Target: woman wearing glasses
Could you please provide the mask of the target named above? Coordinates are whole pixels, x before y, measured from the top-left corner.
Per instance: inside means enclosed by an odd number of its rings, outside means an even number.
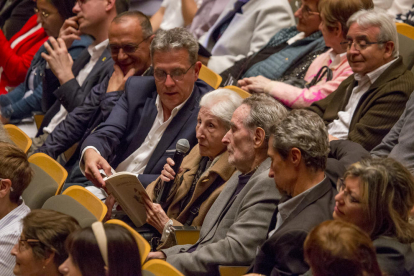
[[[409,213],[414,205],[414,178],[407,169],[398,162],[390,158],[384,159],[367,159],[351,165],[344,175],[343,181],[339,181],[338,185],[339,193],[335,198],[336,204],[333,214],[334,219],[349,222],[359,227],[370,236],[376,249],[377,257],[381,270],[389,275],[414,275],[414,255],[410,243],[414,242],[414,225],[409,223]]]
[[[76,2],[75,0],[37,0],[36,14],[28,21],[21,31],[13,37],[10,43],[6,41],[0,30],[0,64],[3,68],[0,83],[0,94],[6,93],[5,86],[19,86],[9,93],[0,96],[1,115],[0,120],[4,123],[16,123],[27,117],[31,117],[33,111],[42,111],[42,107],[41,103],[43,88],[42,82],[45,75],[45,71],[46,63],[40,54],[45,51],[43,44],[48,36],[58,37],[59,31],[65,20],[74,15],[72,9]],[[82,50],[92,42],[91,38],[87,36],[82,36],[80,40],[76,40],[68,50],[73,59],[76,59]],[[36,32],[26,35],[22,30],[31,28],[36,29]],[[53,74],[46,75],[48,83],[53,83],[51,78],[55,78]],[[14,41],[18,41],[17,45]]]
[[[308,106],[313,102],[323,99],[337,88],[341,82],[349,76],[353,74],[346,57],[346,45],[341,44],[345,39],[348,30],[346,24],[347,20],[356,12],[362,9],[368,9],[373,8],[372,0],[320,0],[318,4],[318,8],[321,21],[319,28],[323,35],[326,46],[332,48],[322,54],[314,60],[307,71],[302,83],[292,78],[281,81],[273,81],[262,76],[247,78],[239,81],[238,84],[241,88],[251,93],[268,93],[287,106],[293,108],[300,108]],[[308,11],[302,6],[299,10],[303,16],[315,15],[315,12]]]
[[[69,234],[80,228],[76,220],[69,216],[55,211],[39,209],[31,212],[23,219],[23,230],[18,242],[13,248],[11,252],[16,258],[16,264],[14,268],[13,273],[18,276],[56,276],[61,275],[58,271],[58,267],[65,261],[68,256],[65,247],[65,241]]]

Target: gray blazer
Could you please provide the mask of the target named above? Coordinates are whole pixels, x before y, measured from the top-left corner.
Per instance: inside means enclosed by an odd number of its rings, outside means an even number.
[[[240,265],[248,265],[253,261],[257,249],[266,239],[268,227],[274,211],[281,197],[277,190],[273,179],[268,177],[269,168],[271,163],[270,159],[266,159],[259,167],[244,187],[236,197],[229,208],[227,204],[236,189],[240,172],[236,172],[228,181],[225,187],[207,214],[200,232],[200,238],[197,242],[197,250],[191,253],[185,253],[192,245],[179,245],[162,251],[167,255],[167,261],[178,269],[185,275],[220,275],[218,269],[219,265],[235,266]]]

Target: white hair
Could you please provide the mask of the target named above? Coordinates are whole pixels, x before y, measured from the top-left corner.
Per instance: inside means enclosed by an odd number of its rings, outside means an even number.
[[[200,107],[204,107],[209,109],[212,115],[217,117],[224,122],[227,129],[231,128],[230,127],[230,123],[232,116],[234,112],[241,104],[243,100],[242,97],[232,90],[222,88],[208,93],[203,96],[200,102]]]
[[[399,47],[398,35],[393,17],[382,10],[375,10],[372,9],[368,10],[362,10],[357,12],[350,17],[347,23],[348,29],[354,23],[356,23],[363,28],[367,28],[373,26],[380,28],[380,32],[377,38],[378,41],[390,41],[394,42],[393,57],[398,57],[399,53],[398,51]],[[378,47],[383,47],[380,43]]]

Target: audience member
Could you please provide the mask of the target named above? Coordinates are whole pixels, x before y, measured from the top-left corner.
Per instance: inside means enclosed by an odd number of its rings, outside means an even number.
[[[307,237],[304,244],[304,251],[305,259],[310,266],[313,275],[336,276],[346,276],[350,275],[357,276],[382,276],[376,257],[374,248],[369,236],[358,227],[352,224],[340,221],[331,220],[323,222],[312,230]]]
[[[212,27],[215,23],[230,0],[203,0],[196,13],[191,23],[188,27],[190,32],[198,39]]]
[[[211,57],[199,56],[199,60],[204,64],[217,73],[220,73],[231,66],[237,61],[258,51],[265,45],[274,34],[284,28],[294,25],[294,20],[291,8],[287,0],[274,1],[272,0],[256,0],[252,1],[246,0],[232,0],[227,5],[220,16],[210,30],[201,37],[199,41],[202,46],[211,53]]]
[[[37,151],[45,153],[55,159],[75,144],[80,143],[70,160],[63,160],[65,167],[69,173],[68,181],[74,181],[71,173],[73,166],[78,173],[78,166],[80,155],[80,145],[92,131],[108,117],[113,107],[124,92],[125,83],[129,76],[134,75],[139,76],[144,74],[150,66],[151,62],[150,55],[150,44],[153,38],[152,29],[148,18],[140,12],[136,11],[122,13],[117,16],[111,24],[109,31],[109,42],[112,58],[115,63],[113,73],[106,75],[102,82],[93,87],[91,91],[85,99],[82,105],[75,108],[54,130],[47,138],[45,142]]]
[[[330,139],[348,139],[362,145],[365,149],[370,150],[376,146],[389,131],[402,113],[405,105],[411,93],[414,89],[414,78],[412,73],[406,69],[402,62],[402,58],[398,56],[398,37],[394,22],[385,12],[370,10],[365,10],[355,13],[347,22],[349,29],[346,40],[348,61],[355,74],[343,81],[338,89],[322,100],[313,103],[308,109],[315,112],[322,117],[327,125]]]
[[[49,43],[44,44],[48,54],[42,53],[41,55],[48,63],[51,69],[46,71],[46,75],[52,73],[57,77],[58,83],[44,83],[44,88],[42,98],[42,102],[43,108],[46,113],[36,138],[33,139],[32,152],[42,145],[47,137],[61,121],[65,119],[68,113],[73,111],[73,109],[82,104],[85,98],[96,84],[101,83],[112,70],[113,64],[108,46],[108,31],[112,21],[118,13],[122,13],[128,9],[128,4],[127,0],[110,0],[106,1],[96,0],[89,0],[85,2],[77,1],[72,11],[77,15],[66,20],[61,29],[58,41],[53,38],[49,38]],[[79,39],[81,34],[86,34],[91,35],[94,39],[92,44],[80,54],[79,58],[74,63],[68,54],[67,48],[71,46],[73,41]]]
[[[85,139],[81,147],[82,151],[81,166],[85,166],[85,176],[99,187],[105,185],[98,169],[103,169],[107,175],[112,175],[111,166],[118,171],[126,171],[138,174],[142,183],[146,186],[157,178],[161,172],[166,158],[173,155],[165,150],[175,149],[177,141],[184,138],[188,140],[191,148],[196,144],[195,128],[199,109],[197,103],[204,94],[213,89],[204,82],[197,79],[202,64],[197,61],[198,43],[189,32],[182,28],[175,28],[167,31],[159,30],[151,45],[150,51],[154,70],[154,77],[132,77],[125,83],[125,92],[118,101],[107,120]],[[140,89],[138,95],[136,89]]]
[[[302,79],[312,61],[316,58],[319,53],[323,53],[326,50],[324,40],[321,33],[318,29],[321,21],[318,10],[318,4],[319,0],[303,0],[301,5],[294,15],[297,19],[297,25],[283,29],[274,35],[266,45],[259,51],[240,60],[236,61],[234,65],[228,68],[220,74],[223,78],[222,85],[236,85],[237,81],[243,78],[259,76],[260,75],[273,80],[289,78],[290,76]]]
[[[304,259],[303,252],[303,243],[306,237],[313,227],[324,221],[332,218],[332,209],[334,208],[336,192],[325,172],[326,165],[329,148],[328,135],[323,121],[314,113],[304,110],[294,110],[279,124],[275,127],[270,138],[268,154],[272,160],[269,176],[273,178],[279,191],[283,196],[272,218],[269,228],[268,238],[261,247],[250,270],[252,272],[267,275],[297,275],[305,273],[309,268]]]
[[[10,255],[10,251],[18,240],[22,229],[21,219],[27,215],[30,211],[20,196],[30,183],[32,176],[32,172],[26,154],[13,145],[4,142],[5,135],[3,131],[0,131],[0,207],[0,243],[1,247],[0,252],[0,275],[5,276],[13,275],[13,269],[15,262],[14,258]]]
[[[0,95],[0,101],[1,109],[0,120],[4,123],[17,123],[24,118],[31,117],[33,111],[42,111],[41,102],[43,90],[43,78],[46,66],[46,61],[41,57],[41,53],[46,51],[43,45],[34,57],[25,79],[21,84],[10,92],[4,95]],[[47,2],[47,9],[39,9],[37,14],[41,24],[47,35],[57,38],[64,21],[74,15],[72,9],[76,2],[75,0],[52,0]],[[83,35],[79,41],[74,41],[68,51],[74,61],[79,55],[92,41],[89,36]],[[53,80],[45,80],[50,83]],[[49,77],[55,78],[54,74]]]
[[[31,16],[35,13],[34,9],[36,6],[36,2],[32,0],[17,0],[13,1],[9,0],[0,0],[0,27],[4,34],[7,40],[9,40],[24,26]]]
[[[34,56],[41,46],[47,39],[47,35],[40,22],[42,15],[35,14],[28,19],[28,20],[20,30],[9,40],[6,37],[0,29],[0,94],[6,94],[10,88],[18,86],[20,84],[24,81],[27,71]],[[37,9],[42,11],[49,10],[55,10],[54,4],[46,0],[40,0],[36,1]]]
[[[309,106],[312,102],[320,100],[324,98],[338,88],[341,82],[353,73],[347,60],[346,53],[346,46],[341,44],[344,40],[348,31],[346,23],[350,16],[361,9],[368,9],[373,7],[372,0],[351,0],[347,1],[335,0],[320,0],[318,5],[321,19],[320,27],[325,41],[325,45],[332,48],[330,50],[322,54],[314,60],[307,71],[302,83],[298,84],[296,78],[287,79],[286,82],[274,81],[262,76],[247,78],[239,81],[238,84],[243,89],[251,93],[268,93],[287,106],[293,108],[299,108]]]
[[[229,165],[227,148],[221,141],[230,128],[230,123],[233,112],[242,103],[242,98],[233,91],[225,89],[218,89],[203,96],[200,102],[200,109],[197,120],[196,133],[198,143],[184,159],[180,170],[176,173],[172,168],[174,161],[168,158],[160,177],[145,189],[152,200],[146,200],[147,214],[147,221],[162,234],[160,248],[167,248],[176,244],[173,232],[172,226],[181,225],[201,226],[208,211],[234,172],[236,167]],[[176,177],[164,207],[151,202],[156,200],[164,183],[172,180]]]
[[[414,275],[414,254],[410,245],[414,240],[414,225],[410,224],[408,220],[410,211],[414,206],[414,181],[413,177],[406,168],[396,161],[390,158],[382,159],[376,159],[366,159],[351,166],[345,174],[343,180],[339,182],[339,194],[335,197],[336,205],[333,214],[334,219],[346,221],[356,225],[366,232],[371,238],[376,249],[377,259],[382,271],[390,275]]]
[[[10,253],[15,257],[16,262],[13,271],[14,275],[21,276],[56,276],[61,275],[57,269],[65,260],[68,256],[65,246],[65,241],[68,235],[81,227],[73,217],[51,210],[38,209],[31,212],[23,219],[23,230],[18,241],[14,246]]]
[[[268,140],[271,127],[279,122],[287,113],[284,107],[269,96],[261,95],[253,95],[252,97],[245,99],[240,107],[235,110],[232,117],[230,129],[222,140],[227,146],[230,164],[234,165],[238,171],[228,180],[226,185],[208,212],[201,228],[199,241],[193,245],[178,245],[160,252],[151,252],[148,258],[164,258],[185,275],[219,275],[219,265],[229,266],[246,265],[252,261],[256,253],[257,246],[265,240],[268,226],[280,196],[275,187],[274,183],[268,176],[270,161],[267,157]]]
[[[59,266],[59,270],[63,275],[96,276],[141,276],[141,266],[139,250],[135,239],[129,231],[120,225],[110,224],[103,224],[100,222],[95,222],[92,226],[76,231],[69,236],[66,242],[66,248],[69,255],[65,262]]]
[[[155,14],[151,18],[151,24],[153,27],[154,31],[157,31],[158,29],[167,30],[178,27],[184,27],[190,25],[196,13],[198,8],[201,4],[203,0],[163,0],[161,6]]]

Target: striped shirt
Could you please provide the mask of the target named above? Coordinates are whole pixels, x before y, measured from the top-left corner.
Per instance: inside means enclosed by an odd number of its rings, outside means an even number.
[[[24,204],[24,200],[21,200],[19,206],[14,209],[4,217],[0,221],[0,276],[13,276],[13,269],[15,265],[15,257],[10,254],[13,247],[18,241],[22,230],[22,219],[30,212],[30,208]]]

